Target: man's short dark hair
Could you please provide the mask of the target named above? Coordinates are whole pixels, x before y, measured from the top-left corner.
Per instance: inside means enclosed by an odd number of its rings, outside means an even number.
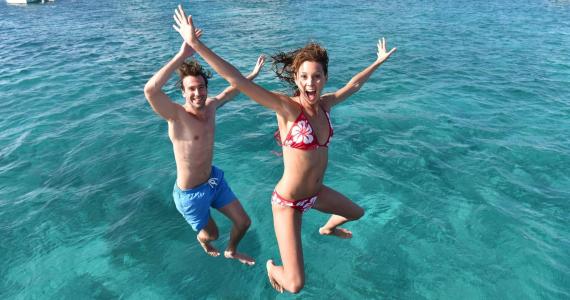
[[[177,83],[177,85],[180,89],[184,90],[183,79],[188,76],[196,76],[194,77],[201,76],[204,80],[206,88],[208,85],[208,79],[212,77],[211,73],[203,68],[196,60],[192,59],[193,60],[186,61],[178,68],[177,72],[180,77]]]

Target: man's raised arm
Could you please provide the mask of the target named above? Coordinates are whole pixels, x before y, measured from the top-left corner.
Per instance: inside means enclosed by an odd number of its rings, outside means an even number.
[[[228,87],[218,95],[215,97],[217,100],[217,108],[219,108],[234,98],[239,94],[239,90],[231,85]],[[260,55],[257,60],[256,64],[253,71],[245,78],[252,80],[258,75],[260,71],[263,67],[265,62],[265,55]]]
[[[181,46],[180,50],[171,60],[149,79],[144,88],[145,97],[146,97],[153,110],[163,118],[170,121],[176,119],[176,112],[178,105],[171,100],[162,90],[163,86],[168,80],[172,74],[185,60],[187,58],[194,54],[194,51],[185,41]],[[197,30],[196,35],[201,35],[201,30]]]

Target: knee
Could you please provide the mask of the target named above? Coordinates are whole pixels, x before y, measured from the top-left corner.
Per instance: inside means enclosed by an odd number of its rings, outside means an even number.
[[[290,281],[289,282],[286,289],[290,292],[294,294],[296,294],[300,292],[304,287],[304,281],[302,278],[298,278]]]
[[[360,207],[358,207],[358,208],[355,212],[352,218],[350,219],[354,220],[357,220],[363,217],[365,213],[364,209]]]
[[[248,216],[244,216],[246,217],[236,222],[235,225],[238,229],[242,231],[246,231],[251,225],[251,220]]]
[[[292,275],[285,277],[287,278],[286,283],[283,287],[288,291],[295,294],[300,292],[304,287],[305,282],[303,274],[292,274]]]

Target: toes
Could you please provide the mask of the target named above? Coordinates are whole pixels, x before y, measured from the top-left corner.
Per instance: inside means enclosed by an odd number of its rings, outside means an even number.
[[[342,233],[347,234],[351,234],[351,230],[350,232],[349,230],[342,228],[337,229]]]
[[[203,242],[198,238],[197,240],[206,253],[211,256],[216,257],[220,255],[219,251],[209,243]]]
[[[225,257],[229,259],[235,259],[244,264],[251,266],[255,264],[255,260],[252,258],[244,254],[235,252],[234,253],[226,251],[225,250],[224,255]]]
[[[278,282],[274,279],[273,278],[271,274],[271,269],[273,266],[273,262],[272,260],[268,260],[266,264],[267,272],[269,280],[270,283],[273,288],[280,293],[283,293],[284,291],[283,287],[277,283]]]
[[[346,229],[340,228],[338,228],[337,231],[337,235],[342,238],[351,238],[352,236],[352,232]]]
[[[339,237],[345,239],[352,238],[352,232],[346,229],[342,228],[335,228],[331,230],[322,228],[319,229],[319,233],[322,235],[331,235]]]

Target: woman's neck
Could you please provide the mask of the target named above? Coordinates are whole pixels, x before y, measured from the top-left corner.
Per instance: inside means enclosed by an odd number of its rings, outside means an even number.
[[[320,110],[319,109],[319,103],[320,99],[316,102],[312,104],[305,100],[303,100],[299,95],[296,100],[296,102],[300,104],[304,111],[305,112],[309,115],[312,116],[318,115]]]

